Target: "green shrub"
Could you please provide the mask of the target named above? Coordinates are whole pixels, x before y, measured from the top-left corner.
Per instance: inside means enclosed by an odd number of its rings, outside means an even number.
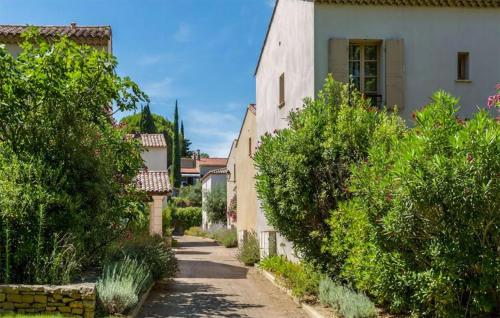
[[[248,266],[252,266],[260,260],[260,251],[259,242],[257,236],[255,232],[249,232],[246,239],[241,246],[239,246],[237,255],[237,259],[244,264]]]
[[[319,299],[322,303],[331,307],[338,313],[342,315],[342,317],[349,318],[369,318],[378,316],[375,306],[366,295],[357,293],[348,288],[338,285],[328,278],[324,278],[320,280],[319,287]]]
[[[182,187],[180,190],[180,196],[186,204],[186,206],[199,207],[201,207],[202,203],[202,186],[201,182],[197,182],[196,184],[189,186]]]
[[[226,183],[215,186],[211,191],[206,193],[206,201],[202,203],[206,211],[209,222],[213,224],[221,223],[226,224],[227,219],[226,215],[227,211],[227,206]]]
[[[202,212],[201,207],[187,207],[185,208],[177,208],[172,216],[172,220],[173,226],[181,231],[195,226],[199,226],[202,222]]]
[[[101,303],[109,314],[122,314],[126,311],[134,306],[138,301],[138,296],[151,285],[152,279],[150,271],[145,263],[126,257],[118,262],[107,264],[104,268],[103,275],[98,281],[96,285],[98,296]]]
[[[178,265],[174,252],[159,235],[153,236],[145,234],[147,235],[139,235],[130,239],[125,239],[116,243],[108,249],[107,258],[107,262],[115,262],[130,258],[135,259],[143,263],[150,271],[154,280],[158,280],[162,278],[170,278],[174,277],[178,269]]]
[[[320,274],[316,272],[311,265],[303,263],[294,263],[281,256],[273,256],[262,259],[258,265],[263,269],[273,273],[287,288],[291,289],[293,295],[304,301],[314,301],[318,293],[318,286],[320,278]]]
[[[355,198],[333,211],[329,223],[332,230],[325,247],[336,261],[339,278],[361,290],[373,295],[378,302],[389,304],[392,310],[412,313],[419,316],[446,317],[480,316],[499,312],[500,302],[498,291],[500,272],[500,260],[498,256],[500,245],[500,141],[500,124],[483,111],[466,122],[457,119],[456,100],[441,91],[433,96],[431,104],[415,114],[415,127],[404,134],[372,145],[367,162],[353,169],[351,189]],[[381,130],[374,134],[391,135]]]
[[[369,107],[367,102],[361,98],[360,94],[351,89],[346,85],[336,82],[330,77],[316,100],[306,100],[303,109],[291,112],[289,116],[290,127],[262,137],[260,146],[254,157],[258,173],[256,177],[256,189],[263,206],[266,217],[270,224],[292,243],[299,255],[309,262],[317,264],[322,270],[326,270],[337,262],[322,249],[323,239],[331,234],[327,222],[331,210],[337,208],[339,203],[349,199],[348,181],[351,173],[350,168],[353,164],[366,160],[370,146],[375,140],[373,133],[380,124],[389,120],[397,122],[402,120]]]
[[[218,228],[220,229],[215,230],[211,236],[213,239],[220,243],[227,248],[237,247],[238,243],[237,234],[236,229]]]
[[[206,231],[205,231],[200,227],[195,226],[190,228],[183,233],[186,235],[200,237],[209,237],[210,235],[211,234]]]

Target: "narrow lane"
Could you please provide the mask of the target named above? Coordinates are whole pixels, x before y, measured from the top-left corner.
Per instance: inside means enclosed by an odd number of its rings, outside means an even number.
[[[146,302],[139,317],[269,317],[276,318],[280,317],[293,318],[306,317],[301,309],[286,295],[258,274],[255,269],[242,266],[235,258],[236,249],[226,249],[209,240],[192,237],[184,236],[178,238],[177,257],[179,261],[180,270],[174,281],[158,283]]]

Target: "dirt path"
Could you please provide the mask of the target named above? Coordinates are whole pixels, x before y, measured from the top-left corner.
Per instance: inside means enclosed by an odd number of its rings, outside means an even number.
[[[157,284],[155,288],[151,293],[139,316],[140,317],[268,317],[275,318],[282,317],[291,318],[306,317],[301,309],[287,296],[258,274],[255,269],[242,266],[235,259],[236,249],[227,249],[205,239],[184,236],[178,238],[177,258],[179,259],[180,271],[173,282]]]

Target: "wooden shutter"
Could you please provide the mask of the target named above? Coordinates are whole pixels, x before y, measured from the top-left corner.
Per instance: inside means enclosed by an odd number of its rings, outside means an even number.
[[[386,70],[385,74],[386,86],[386,104],[390,109],[396,105],[398,110],[404,109],[405,105],[405,76],[404,47],[404,43],[403,39],[390,39],[385,41],[385,66]]]
[[[349,39],[333,38],[329,40],[328,66],[328,71],[332,74],[334,79],[341,82],[348,83],[349,81],[349,71],[348,67],[349,63]]]

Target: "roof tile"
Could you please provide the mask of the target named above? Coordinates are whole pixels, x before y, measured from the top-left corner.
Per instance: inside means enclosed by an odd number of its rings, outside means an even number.
[[[150,194],[165,194],[171,191],[171,188],[169,180],[169,176],[168,171],[150,171],[144,170],[140,172],[136,178],[136,184],[139,189],[145,191]]]

